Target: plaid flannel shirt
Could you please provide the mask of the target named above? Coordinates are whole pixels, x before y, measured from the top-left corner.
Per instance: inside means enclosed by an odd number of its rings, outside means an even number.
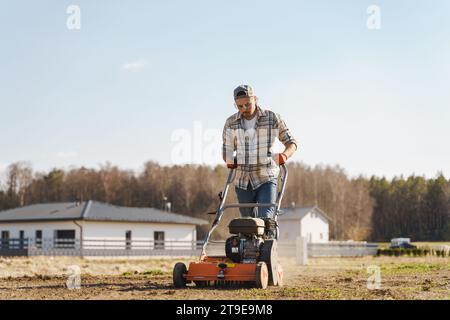
[[[237,158],[236,187],[246,190],[249,182],[254,190],[268,181],[277,181],[280,169],[273,157],[272,147],[277,137],[285,146],[292,143],[298,148],[298,143],[290,133],[285,123],[279,115],[269,110],[263,110],[257,105],[257,117],[255,130],[244,130],[243,121],[239,112],[229,117],[226,121],[223,131],[223,155],[226,161],[232,163],[235,157]]]

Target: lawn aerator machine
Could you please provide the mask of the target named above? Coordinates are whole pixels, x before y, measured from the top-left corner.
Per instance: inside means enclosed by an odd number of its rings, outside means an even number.
[[[173,283],[176,288],[184,288],[189,283],[194,282],[197,287],[214,286],[247,286],[265,289],[268,285],[283,286],[283,270],[278,261],[277,242],[279,235],[279,230],[277,222],[277,217],[280,212],[280,207],[287,181],[288,171],[284,164],[280,166],[282,172],[281,187],[277,194],[276,203],[237,203],[225,204],[229,187],[235,177],[235,169],[230,169],[228,177],[223,191],[219,193],[220,204],[217,211],[210,213],[215,214],[215,218],[203,244],[201,254],[198,262],[191,262],[188,269],[185,264],[180,262],[176,263],[173,270]],[[274,217],[265,219],[254,217],[245,217],[232,219],[228,226],[231,236],[225,241],[225,256],[207,256],[206,251],[211,235],[221,220],[226,209],[243,207],[248,208],[275,207]]]

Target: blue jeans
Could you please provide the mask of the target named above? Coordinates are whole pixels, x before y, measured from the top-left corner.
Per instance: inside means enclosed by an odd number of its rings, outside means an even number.
[[[236,193],[239,203],[275,203],[277,195],[277,181],[269,181],[256,188],[258,189],[253,190],[251,184],[249,183],[247,190],[242,189],[235,186]],[[273,218],[275,210],[275,207],[265,208],[255,208],[239,208],[240,210],[241,216],[246,217],[271,218]]]

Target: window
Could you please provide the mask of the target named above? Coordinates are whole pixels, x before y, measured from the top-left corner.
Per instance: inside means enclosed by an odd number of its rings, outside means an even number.
[[[20,230],[19,233],[19,249],[23,249],[24,247],[25,242],[24,235],[24,230]]]
[[[125,234],[126,242],[126,250],[131,249],[132,239],[132,232],[128,230],[128,232],[127,230]]]
[[[73,229],[70,229],[66,230],[55,230],[54,235],[54,244],[55,248],[75,248],[75,230]]]
[[[160,250],[164,249],[164,241],[165,235],[163,231],[155,231],[154,234],[154,249],[158,249]]]
[[[9,231],[2,231],[1,234],[1,248],[4,249],[8,249],[9,247],[9,243],[10,235]]]
[[[37,248],[42,248],[42,230],[36,230],[35,235],[35,243]]]

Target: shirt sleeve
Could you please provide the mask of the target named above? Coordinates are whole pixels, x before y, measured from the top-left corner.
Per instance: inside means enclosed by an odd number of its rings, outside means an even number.
[[[233,153],[235,149],[234,144],[234,136],[233,131],[230,127],[229,122],[229,120],[227,120],[224,126],[223,130],[222,139],[223,137],[222,154],[225,161],[233,162]]]
[[[276,114],[276,119],[278,131],[278,137],[281,142],[285,145],[293,143],[296,147],[297,150],[298,148],[298,143],[296,139],[292,136],[286,124],[281,118],[279,114]]]

